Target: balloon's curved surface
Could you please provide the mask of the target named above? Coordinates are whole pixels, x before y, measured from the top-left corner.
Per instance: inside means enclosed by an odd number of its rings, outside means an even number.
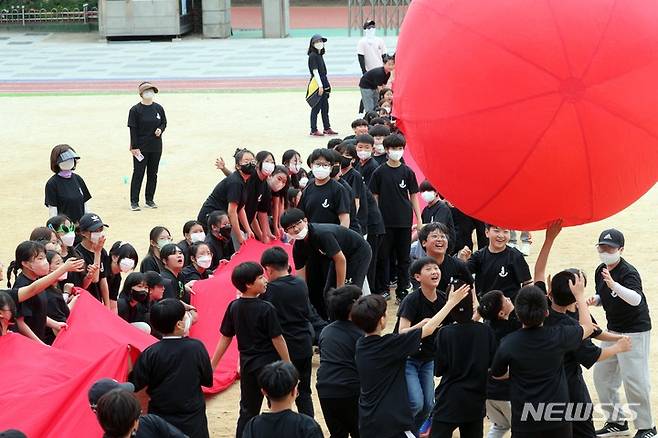
[[[408,145],[422,170],[439,191],[462,211],[487,222],[516,229],[542,229],[552,220],[563,219],[565,226],[601,220],[627,207],[652,187],[658,177],[658,3],[641,0],[413,0],[406,15],[397,46],[394,111],[407,138]]]

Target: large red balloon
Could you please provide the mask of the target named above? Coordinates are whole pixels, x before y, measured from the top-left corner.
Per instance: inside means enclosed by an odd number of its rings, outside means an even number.
[[[517,229],[540,229],[559,218],[568,226],[604,219],[631,204],[655,184],[658,174],[658,2],[643,0],[414,0],[409,8],[398,40],[394,114],[399,118],[413,156],[432,183],[459,209],[486,222]]]

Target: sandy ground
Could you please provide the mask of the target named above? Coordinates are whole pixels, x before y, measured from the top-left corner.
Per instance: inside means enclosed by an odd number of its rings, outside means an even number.
[[[285,149],[295,148],[305,156],[314,148],[325,146],[327,139],[308,137],[308,112],[301,93],[280,92],[256,93],[161,93],[157,98],[165,108],[169,122],[165,137],[165,149],[160,169],[156,199],[160,209],[130,212],[128,192],[131,170],[126,123],[128,108],[136,102],[135,95],[44,96],[0,97],[0,117],[1,123],[0,186],[3,190],[3,212],[0,216],[0,259],[6,264],[13,259],[13,250],[19,242],[27,238],[34,227],[45,224],[47,211],[43,204],[45,182],[51,175],[48,162],[51,146],[60,143],[71,144],[82,157],[77,171],[85,180],[93,196],[92,209],[109,225],[107,241],[124,240],[131,242],[142,255],[146,252],[149,229],[156,225],[168,226],[176,240],[182,238],[182,226],[185,221],[196,217],[199,207],[221,176],[212,163],[219,154],[228,159],[237,146],[250,148],[254,151],[269,149],[279,158]],[[654,270],[658,261],[655,233],[657,218],[658,189],[654,189],[633,205],[610,219],[594,224],[565,229],[557,240],[549,264],[549,273],[569,267],[581,267],[591,276],[598,262],[594,246],[595,240],[602,229],[613,226],[625,231],[627,244],[625,256],[643,275],[644,286],[654,318],[658,309],[658,300],[653,293],[658,287],[658,278]],[[208,416],[213,437],[229,437],[233,434],[238,412],[239,386],[234,384],[230,389],[208,400]],[[357,93],[338,91],[331,98],[332,126],[342,134],[348,135],[358,99]],[[544,233],[535,233],[531,269]],[[652,383],[657,384],[658,365],[651,361]],[[591,379],[591,370],[586,373],[592,396],[596,395]],[[653,412],[658,410],[658,392],[653,392]],[[602,311],[598,308],[593,312],[599,321],[605,320]],[[324,426],[319,405],[316,399],[317,420]],[[652,341],[652,350],[658,352],[655,335]],[[391,328],[395,309],[389,310]],[[313,368],[319,364],[316,356]]]

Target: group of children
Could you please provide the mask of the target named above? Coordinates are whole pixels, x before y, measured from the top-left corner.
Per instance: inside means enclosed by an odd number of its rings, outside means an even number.
[[[63,327],[79,288],[86,290],[127,321],[161,339],[141,354],[129,377],[135,391],[146,388],[151,400],[148,412],[189,437],[209,437],[202,386],[212,386],[212,373],[235,337],[240,354],[240,403],[236,437],[323,436],[314,416],[311,385],[313,345],[318,345],[320,356],[316,388],[324,419],[332,437],[450,437],[456,428],[462,437],[483,437],[485,414],[491,422],[488,437],[502,436],[511,429],[513,437],[595,437],[627,432],[629,413],[620,412],[617,391],[623,381],[628,402],[635,408],[636,438],[656,436],[650,405],[649,340],[651,321],[638,270],[621,257],[625,237],[617,230],[604,230],[596,246],[602,263],[593,276],[597,295],[586,300],[584,273],[566,269],[547,281],[544,269],[560,224],[550,226],[532,275],[523,254],[509,245],[511,230],[477,222],[446,202],[428,180],[419,183],[413,170],[403,162],[406,142],[391,117],[370,113],[352,123],[354,134],[310,152],[304,171],[301,153],[286,150],[279,165],[271,152],[235,151],[235,171],[229,171],[221,157],[215,165],[227,176],[216,185],[193,220],[183,224],[183,240],[174,244],[170,230],[160,225],[150,230],[148,254],[141,261],[131,243],[117,241],[106,251],[103,219],[87,210],[85,195],[76,202],[59,204],[46,224],[19,245],[8,271],[10,291],[0,293],[1,334],[14,330],[39,342],[50,343]],[[219,329],[221,337],[211,358],[202,343],[186,336],[197,315],[189,300],[195,281],[204,280],[250,237],[266,243],[281,240],[292,244],[292,264],[284,248],[269,247],[259,260],[236,265],[230,278],[241,296],[228,306]],[[139,416],[130,388],[120,386],[91,404],[108,436],[128,436],[160,421]],[[606,425],[595,431],[591,411],[575,419],[570,404],[592,404],[580,367],[593,367],[596,389],[606,412]],[[53,172],[66,172],[71,178],[79,157],[67,145],[59,145],[50,157]],[[399,305],[394,332],[386,335],[388,292],[394,288]],[[603,305],[609,331],[596,327],[587,308],[591,305]],[[561,406],[545,416],[541,405]],[[259,414],[265,397],[271,412]],[[120,405],[125,416],[110,415]],[[592,336],[603,342],[600,348],[590,341]],[[477,252],[471,237],[478,230]],[[421,210],[419,195],[428,204]]]

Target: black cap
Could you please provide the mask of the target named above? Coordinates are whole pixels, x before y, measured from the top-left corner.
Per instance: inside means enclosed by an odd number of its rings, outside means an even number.
[[[81,231],[87,231],[96,232],[104,227],[108,227],[108,225],[104,224],[100,217],[93,213],[88,213],[83,215],[79,221],[78,229]]]
[[[367,29],[370,26],[375,26],[375,21],[371,19],[365,22],[363,26],[363,29]]]
[[[0,438],[27,438],[27,437],[24,433],[20,431],[15,429],[10,429],[12,430],[8,430],[0,432]]]
[[[616,248],[624,247],[625,241],[623,233],[618,230],[614,229],[608,229],[601,233],[598,241],[598,245],[605,245],[610,246]]]
[[[327,38],[325,38],[319,34],[314,34],[311,38],[311,43],[314,43],[321,40],[321,41],[326,42],[327,42]]]
[[[111,391],[117,389],[123,389],[134,393],[134,385],[128,382],[124,383],[121,383],[113,379],[108,378],[104,378],[95,382],[91,387],[88,392],[88,396],[89,404],[93,407],[97,406],[98,401],[102,396]]]

